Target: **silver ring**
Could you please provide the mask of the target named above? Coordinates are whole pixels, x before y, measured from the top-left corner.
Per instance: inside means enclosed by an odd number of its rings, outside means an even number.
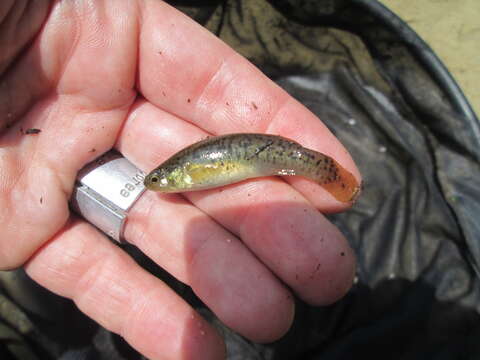
[[[87,165],[79,172],[70,202],[72,209],[93,225],[116,241],[123,242],[123,231],[128,211],[143,193],[145,189],[143,182],[145,174],[117,152],[112,150]]]

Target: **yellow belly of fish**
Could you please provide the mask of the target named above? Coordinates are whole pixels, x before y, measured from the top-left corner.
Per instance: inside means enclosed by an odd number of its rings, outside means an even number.
[[[197,184],[203,187],[206,186],[216,186],[230,183],[254,176],[255,176],[254,172],[251,166],[248,166],[238,162],[232,162],[220,161],[215,163],[203,164],[196,164],[192,163],[186,166],[186,171],[190,177],[193,184]]]

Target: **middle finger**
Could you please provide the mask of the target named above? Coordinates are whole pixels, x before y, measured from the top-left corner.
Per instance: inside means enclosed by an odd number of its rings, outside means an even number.
[[[208,216],[179,196],[174,194],[163,196],[147,191],[135,204],[130,211],[124,234],[126,239],[138,247],[149,257],[178,279],[188,284],[205,304],[227,325],[248,338],[258,342],[268,342],[278,339],[287,331],[291,324],[294,312],[293,299],[290,293],[273,275],[236,237],[217,224]]]

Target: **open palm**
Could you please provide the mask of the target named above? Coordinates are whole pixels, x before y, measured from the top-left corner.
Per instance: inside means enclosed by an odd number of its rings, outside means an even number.
[[[31,277],[51,291],[74,300],[80,309],[107,328],[119,334],[145,355],[153,359],[215,359],[224,357],[223,343],[218,334],[178,296],[158,279],[146,272],[95,228],[70,213],[68,203],[77,172],[87,163],[114,147],[141,169],[148,171],[179,149],[208,135],[238,132],[264,132],[286,136],[333,157],[359,178],[358,172],[347,152],[316,117],[225,44],[187,17],[160,1],[39,1],[31,3],[11,0],[0,4],[1,33],[0,72],[0,270],[24,266]],[[311,304],[328,304],[341,297],[350,287],[354,272],[354,257],[343,235],[319,213],[345,210],[346,205],[337,202],[319,186],[306,179],[263,178],[247,181],[220,189],[177,195],[144,194],[131,210],[125,230],[125,238],[178,279],[188,284],[226,325],[256,342],[274,341],[288,330],[294,314],[294,302],[290,291]],[[42,129],[35,135],[24,134],[28,128]]]

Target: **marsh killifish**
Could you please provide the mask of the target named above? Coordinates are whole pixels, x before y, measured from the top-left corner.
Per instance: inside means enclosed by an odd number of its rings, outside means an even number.
[[[146,176],[145,185],[148,189],[163,192],[181,192],[208,189],[241,181],[246,179],[267,176],[279,175],[283,176],[298,175],[308,178],[316,182],[325,189],[336,199],[342,202],[351,202],[355,200],[360,190],[360,185],[353,175],[332,158],[319,152],[304,147],[292,140],[280,136],[263,134],[250,134],[242,133],[211,137],[193,144],[175,154]]]

